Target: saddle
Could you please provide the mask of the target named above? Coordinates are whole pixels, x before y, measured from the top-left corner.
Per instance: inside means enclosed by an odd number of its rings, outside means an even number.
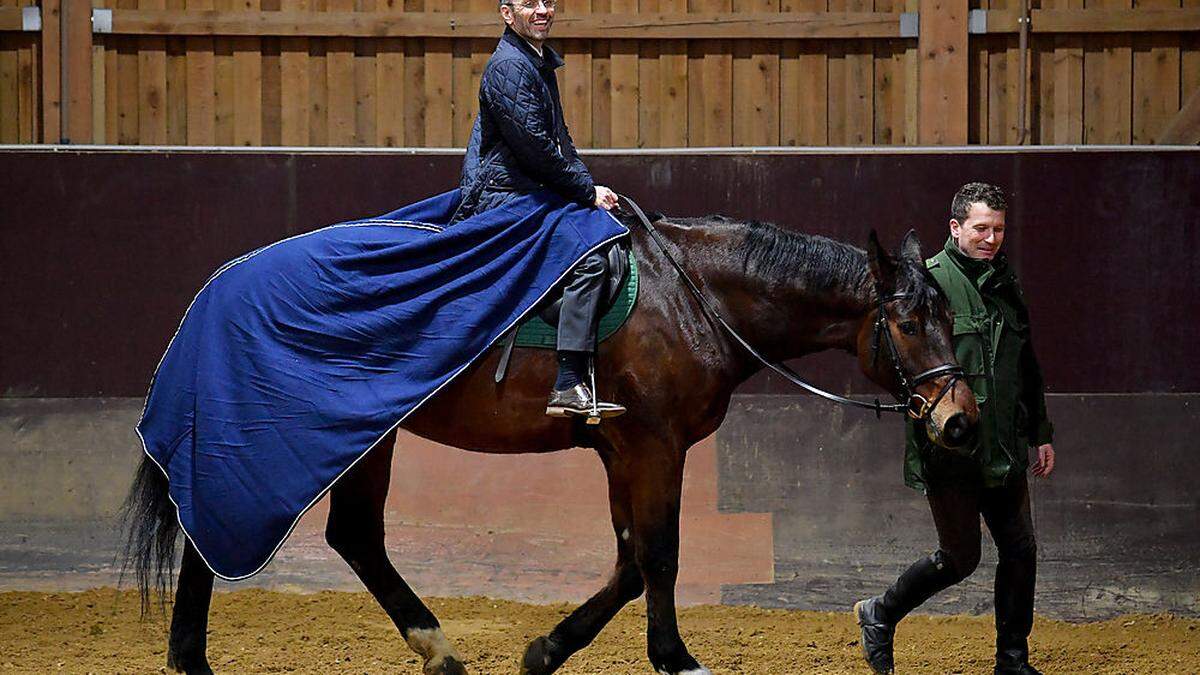
[[[638,276],[636,260],[631,251],[622,241],[610,246],[606,252],[609,273],[600,309],[601,316],[597,330],[597,343],[611,337],[624,323],[632,312],[638,293]],[[557,342],[557,326],[562,304],[562,293],[560,287],[546,297],[534,310],[535,314],[512,330],[499,342],[503,352],[494,377],[497,383],[503,380],[512,351],[515,346],[555,350]]]

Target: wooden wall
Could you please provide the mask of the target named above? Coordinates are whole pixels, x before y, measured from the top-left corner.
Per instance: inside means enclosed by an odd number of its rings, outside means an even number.
[[[34,0],[0,0],[0,143],[54,142],[170,145],[462,147],[476,112],[479,76],[501,28],[493,0],[90,0],[97,7],[114,10],[113,33],[90,33],[88,0],[42,0],[43,32],[13,31],[14,7]],[[989,10],[987,34],[965,35],[967,4],[942,0],[560,0],[554,45],[567,59],[560,76],[566,116],[580,147],[827,146],[930,144],[1017,144],[1020,134],[1019,93],[1021,78],[1015,0],[970,0],[970,8]],[[1036,0],[1027,58],[1027,144],[1141,144],[1154,142],[1200,84],[1200,0]],[[902,12],[921,12],[921,39],[900,37],[899,17]],[[59,63],[57,3],[71,8],[66,28],[72,41]],[[68,65],[67,114],[60,122],[62,63]],[[669,20],[682,14],[698,19],[694,24]]]

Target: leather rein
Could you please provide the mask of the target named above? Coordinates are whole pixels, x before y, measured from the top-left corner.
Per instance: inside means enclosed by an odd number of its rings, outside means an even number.
[[[962,366],[951,363],[940,365],[909,377],[900,364],[899,352],[888,325],[886,304],[907,297],[908,293],[885,295],[877,289],[877,316],[873,330],[872,359],[877,362],[881,344],[885,345],[899,381],[905,392],[904,403],[882,404],[877,397],[870,403],[856,400],[826,391],[806,381],[786,364],[772,362],[762,355],[725,320],[712,302],[701,290],[671,253],[660,235],[637,204],[626,195],[619,195],[631,207],[641,224],[699,302],[702,309],[710,320],[719,325],[754,358],[795,385],[811,393],[839,404],[872,410],[880,417],[882,412],[907,413],[909,417],[917,421],[926,421],[936,406],[952,389],[957,380],[965,376]],[[934,397],[928,399],[916,392],[914,387],[944,376],[946,381]]]

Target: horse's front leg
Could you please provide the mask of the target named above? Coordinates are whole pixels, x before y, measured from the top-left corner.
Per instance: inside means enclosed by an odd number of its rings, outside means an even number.
[[[678,630],[675,602],[675,588],[678,572],[680,503],[685,452],[664,446],[660,451],[648,451],[633,458],[631,472],[631,492],[634,525],[632,534],[635,558],[644,580],[647,606],[647,647],[649,659],[657,672],[669,675],[706,675],[710,672],[701,666],[685,647]]]
[[[617,545],[617,561],[608,582],[603,588],[559,623],[549,635],[537,638],[529,644],[523,657],[521,671],[522,675],[545,675],[558,669],[570,656],[590,643],[623,606],[639,596],[643,590],[643,581],[634,557],[631,533],[633,528],[628,464],[612,452],[602,450],[601,454],[608,476],[610,509]]]

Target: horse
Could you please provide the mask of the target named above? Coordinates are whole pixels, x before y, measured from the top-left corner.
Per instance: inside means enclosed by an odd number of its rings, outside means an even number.
[[[720,216],[668,219],[655,214],[653,227],[631,228],[629,242],[639,262],[641,294],[628,323],[598,347],[597,377],[605,396],[628,406],[627,414],[597,424],[545,416],[545,397],[556,367],[553,351],[518,349],[512,354],[506,379],[493,378],[500,352],[493,349],[402,422],[403,429],[435,442],[483,453],[551,452],[574,447],[594,448],[605,470],[617,556],[608,582],[549,632],[526,645],[519,672],[536,675],[554,672],[574,653],[589,644],[623,606],[645,593],[647,656],[656,673],[697,675],[708,672],[686,648],[676,620],[675,587],[678,569],[680,498],[687,449],[719,428],[736,387],[765,365],[719,323],[724,321],[766,360],[780,362],[831,348],[850,353],[868,378],[910,406],[934,442],[951,449],[966,446],[979,416],[976,402],[954,361],[949,307],[925,269],[916,235],[910,231],[895,252],[885,251],[872,230],[865,250],[823,237]],[[385,610],[411,649],[422,657],[426,675],[467,673],[463,660],[442,631],[438,620],[392,566],[385,549],[383,513],[395,440],[393,431],[332,486],[325,538]],[[127,556],[137,573],[145,611],[152,585],[163,599],[169,589],[180,527],[161,470],[144,457],[126,503],[131,523]],[[170,628],[167,660],[169,668],[188,673],[208,673],[206,632],[214,575],[185,537]]]

